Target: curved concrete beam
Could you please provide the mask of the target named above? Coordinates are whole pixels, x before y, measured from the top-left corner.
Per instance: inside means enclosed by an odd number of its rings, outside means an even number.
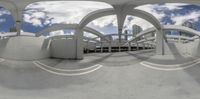
[[[80,28],[84,28],[87,24],[96,19],[104,16],[113,15],[115,14],[115,10],[112,8],[106,8],[108,9],[103,9],[92,12],[87,15],[83,18],[79,24],[80,26]]]
[[[156,31],[156,29],[154,28],[150,28],[148,29],[147,29],[137,34],[136,37],[135,37],[128,41],[129,42],[131,42],[143,36],[143,35],[147,35],[148,34]]]
[[[155,28],[159,30],[162,29],[162,25],[160,23],[157,18],[156,18],[151,14],[147,12],[140,10],[136,9],[132,9],[134,10],[131,10],[125,13],[128,15],[131,15],[139,17],[146,20],[152,24],[154,27],[155,25]]]
[[[77,24],[54,24],[56,25],[52,25],[51,27],[46,28],[43,30],[37,33],[36,32],[36,37],[41,36],[43,34],[48,33],[52,31],[60,30],[65,29],[76,29],[80,26]],[[89,27],[84,27],[83,30],[87,32],[91,33],[99,37],[108,41],[110,40],[107,40],[104,36],[104,35],[97,31]]]
[[[43,34],[48,33],[52,31],[60,30],[65,29],[76,29],[78,26],[78,24],[57,24],[53,25],[44,29],[43,30],[38,32],[37,34],[36,32],[36,37],[38,37],[42,35]]]
[[[177,30],[190,33],[194,35],[200,36],[200,32],[192,29],[184,26],[172,25],[165,25],[163,26],[165,30],[172,30],[170,29],[175,30]]]
[[[177,30],[190,33],[191,34],[195,35],[200,36],[200,32],[192,29],[184,26],[172,25],[163,25],[162,28],[163,26],[163,30]],[[128,41],[129,42],[131,42],[144,35],[146,35],[150,33],[154,32],[157,30],[154,28],[150,28],[146,30],[141,32],[137,35],[136,36],[136,37]]]
[[[107,9],[103,9],[95,11],[91,13],[90,13],[81,20],[80,24],[80,28],[82,28],[92,21],[98,18],[105,16],[116,14],[116,12],[113,8],[109,8]],[[127,15],[131,15],[139,17],[144,19],[148,21],[153,25],[159,30],[162,29],[162,26],[161,26],[159,21],[152,15],[144,11],[136,9],[131,9],[133,10],[129,10],[123,14]]]
[[[101,33],[97,31],[96,30],[89,27],[84,27],[84,29],[83,30],[87,32],[91,33],[109,42],[111,41],[107,39],[106,39],[104,35]]]
[[[15,22],[15,25],[17,30],[17,34],[15,35],[20,35],[21,25],[22,14],[23,10],[21,10],[19,6],[18,7],[14,1],[4,0],[0,0],[0,6],[5,8],[5,9],[9,10]]]

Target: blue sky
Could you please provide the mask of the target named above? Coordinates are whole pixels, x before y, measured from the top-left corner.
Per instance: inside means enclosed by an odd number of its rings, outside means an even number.
[[[67,1],[55,1],[53,2],[39,2],[29,5],[25,10],[23,16],[22,31],[35,33],[53,24],[66,23],[79,23],[82,18],[89,13],[98,9],[111,8],[111,6],[105,3],[93,2],[81,2],[71,1],[73,2]],[[199,32],[200,30],[200,6],[193,5],[189,4],[182,4],[178,3],[174,4],[170,4],[166,3],[168,4],[152,4],[140,6],[135,9],[138,9],[143,10],[148,12],[154,15],[161,23],[162,24],[168,24],[181,25],[184,21],[188,21],[192,22],[197,28]],[[115,14],[110,16],[106,16],[95,20],[88,24],[88,26],[93,28],[105,34],[108,34],[117,33],[117,22]],[[14,23],[12,17],[8,11],[1,7],[0,8],[0,31],[3,32],[7,32],[10,26],[11,27],[12,27]],[[131,26],[134,24],[141,26],[144,30],[148,28],[153,27],[150,23],[140,18],[132,16],[127,16],[124,27],[124,29],[131,31]],[[70,33],[70,31],[62,31],[60,34]],[[82,5],[78,5],[76,4],[81,4]]]

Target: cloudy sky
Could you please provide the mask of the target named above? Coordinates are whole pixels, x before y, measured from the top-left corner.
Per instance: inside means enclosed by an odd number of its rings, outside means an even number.
[[[31,32],[35,33],[53,24],[64,23],[79,23],[84,16],[91,12],[99,9],[110,8],[112,7],[108,4],[96,2],[89,2],[83,1],[85,2],[81,2],[71,1],[73,2],[65,1],[55,1],[53,2],[38,2],[30,5],[26,8],[24,12],[23,17],[22,31]],[[197,28],[199,32],[200,30],[200,6],[193,5],[189,4],[153,4],[149,5],[145,5],[135,8],[138,9],[143,10],[148,12],[154,15],[161,23],[162,24],[170,24],[181,25],[184,21],[188,21],[192,22]],[[117,23],[116,16],[114,15],[109,15],[111,16],[106,16],[95,20],[88,24],[88,26],[93,28],[105,34],[110,34],[117,33]],[[7,32],[9,28],[7,27],[12,27],[14,23],[9,11],[8,11],[1,7],[0,10],[0,31],[3,32]],[[131,26],[134,24],[141,26],[144,30],[148,28],[153,27],[150,23],[140,18],[132,16],[127,16],[124,27],[124,29],[131,31]],[[68,30],[66,30],[61,32],[61,34],[70,33],[72,32]]]

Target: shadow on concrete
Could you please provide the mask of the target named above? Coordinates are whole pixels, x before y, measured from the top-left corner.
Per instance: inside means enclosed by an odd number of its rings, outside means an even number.
[[[170,51],[173,56],[174,56],[175,60],[180,60],[185,59],[180,53],[178,49],[177,48],[174,43],[167,43],[167,47],[168,46]]]
[[[146,56],[140,55],[142,54],[154,52],[154,50],[149,50],[151,51],[143,51],[136,53],[125,52],[132,56],[143,61],[148,59],[152,56],[154,55]]]
[[[56,60],[53,59],[49,60],[49,58],[46,62],[46,60],[39,61],[42,63],[49,66],[57,68],[68,69],[80,69],[90,67],[100,63],[111,56],[112,54],[111,52],[110,54],[106,54],[106,55],[99,57],[93,56],[95,57],[86,57],[82,60],[58,60],[54,59]],[[54,61],[56,62],[51,62]]]

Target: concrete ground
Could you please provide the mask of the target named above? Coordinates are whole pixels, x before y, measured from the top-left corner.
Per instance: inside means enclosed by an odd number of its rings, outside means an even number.
[[[79,76],[61,76],[52,74],[41,69],[37,67],[30,61],[22,61],[6,60],[0,63],[0,99],[199,99],[200,97],[200,71],[200,66],[194,66],[183,70],[171,71],[164,71],[156,70],[149,68],[145,67],[139,63],[142,61],[147,60],[155,53],[151,51],[128,52],[112,53],[103,53],[89,54],[85,55],[85,59],[80,61],[69,61],[46,59],[39,61],[55,67],[64,68],[76,69],[82,66],[88,67],[86,66],[88,65],[100,64],[104,66],[96,71],[91,73]]]

